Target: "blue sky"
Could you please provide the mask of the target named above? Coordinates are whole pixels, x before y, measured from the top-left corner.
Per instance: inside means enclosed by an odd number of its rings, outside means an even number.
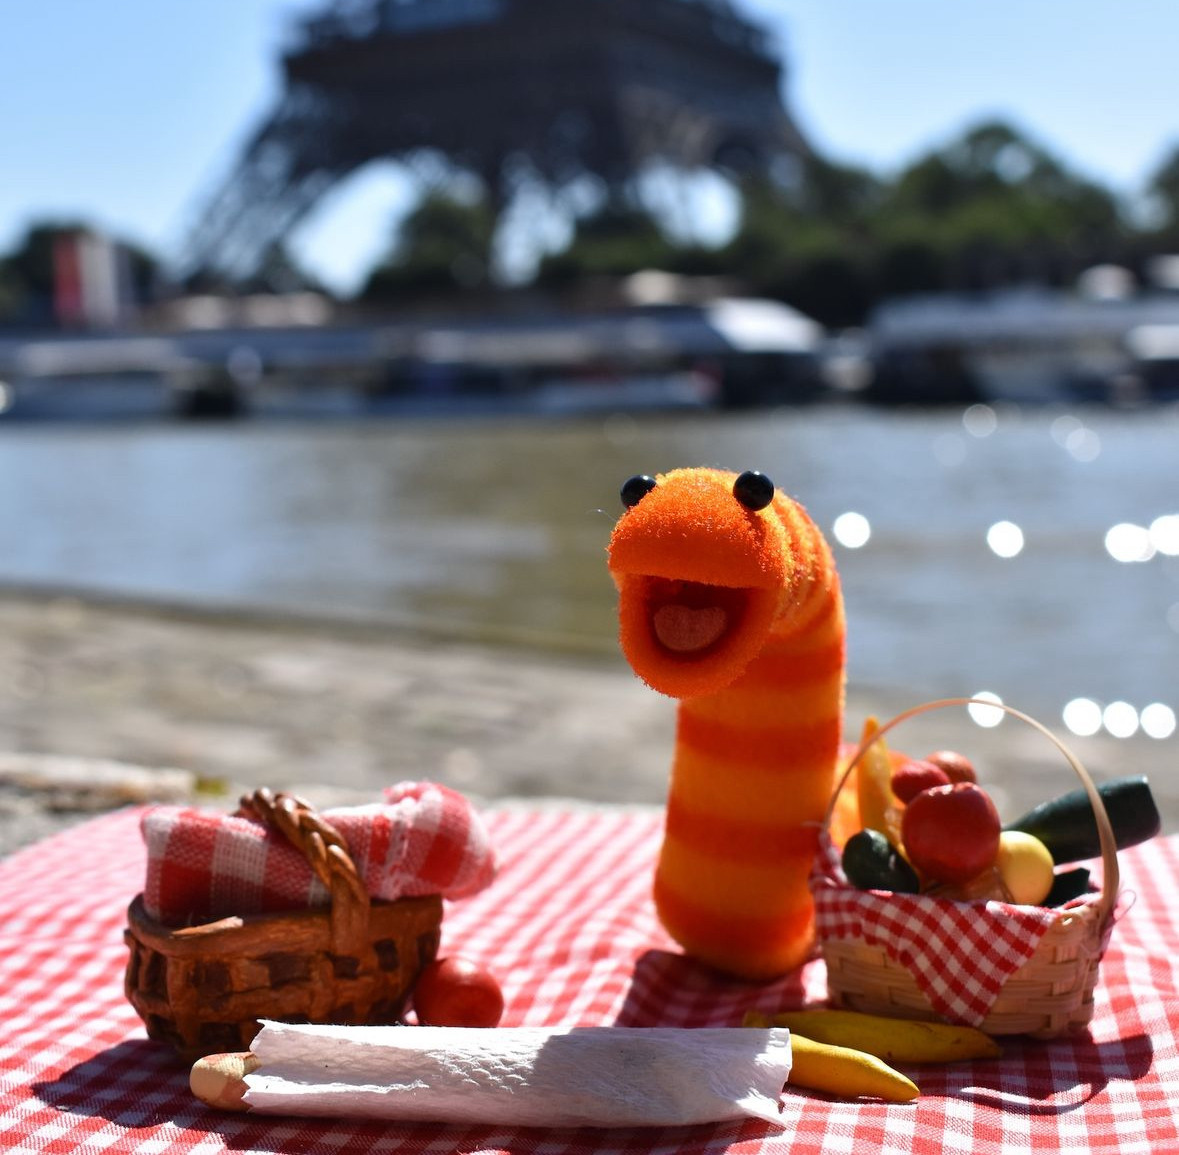
[[[820,151],[888,173],[982,117],[1006,116],[1074,168],[1132,194],[1179,141],[1178,5],[1169,0],[738,0],[738,8],[772,26],[785,44],[789,69],[786,93],[802,127]],[[55,215],[83,219],[166,254],[177,246],[203,195],[231,165],[236,149],[278,96],[277,50],[292,16],[309,8],[307,0],[9,0],[0,7],[0,251],[8,251],[31,221]],[[301,257],[337,287],[349,289],[383,244],[407,195],[393,173],[361,175],[339,190],[308,223],[295,246]]]

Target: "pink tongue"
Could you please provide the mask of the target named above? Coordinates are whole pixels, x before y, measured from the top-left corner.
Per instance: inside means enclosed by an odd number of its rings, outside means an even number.
[[[657,638],[667,649],[679,653],[689,653],[707,648],[720,638],[727,628],[728,617],[724,609],[717,607],[694,608],[680,604],[670,603],[660,607],[653,613],[653,627]]]

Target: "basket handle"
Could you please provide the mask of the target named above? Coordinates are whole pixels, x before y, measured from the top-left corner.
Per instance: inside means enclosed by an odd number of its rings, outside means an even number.
[[[275,794],[263,786],[240,799],[238,814],[260,821],[282,834],[305,858],[318,879],[330,892],[331,911],[330,922],[332,949],[338,954],[353,954],[367,941],[370,899],[343,837],[304,799],[296,795],[282,792]]]
[[[1099,837],[1103,870],[1103,886],[1099,905],[1103,922],[1111,916],[1116,902],[1120,879],[1115,837],[1104,802],[1091,777],[1076,755],[1044,725],[1026,713],[1002,703],[977,698],[958,697],[930,701],[907,709],[877,728],[872,735],[861,742],[835,786],[823,822],[823,829],[828,828],[835,809],[837,799],[844,785],[867,751],[878,740],[901,723],[921,714],[945,707],[977,705],[998,709],[1028,724],[1049,739],[1068,762],[1082,783],[1093,810]]]

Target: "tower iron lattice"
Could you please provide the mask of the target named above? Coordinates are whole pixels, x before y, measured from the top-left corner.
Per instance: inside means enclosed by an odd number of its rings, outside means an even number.
[[[588,174],[612,189],[621,188],[654,162],[682,170],[774,173],[782,161],[807,153],[807,145],[782,101],[783,66],[766,31],[737,13],[728,0],[337,0],[298,21],[282,58],[284,86],[276,108],[252,134],[231,172],[200,212],[186,242],[181,267],[243,278],[255,273],[329,190],[371,162],[389,158],[413,166],[432,157],[479,176],[498,211],[508,203],[523,174],[557,191]]]

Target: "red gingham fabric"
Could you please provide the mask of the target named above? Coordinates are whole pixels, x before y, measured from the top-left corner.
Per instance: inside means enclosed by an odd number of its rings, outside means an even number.
[[[816,910],[816,932],[820,939],[859,939],[884,951],[890,959],[907,969],[936,1012],[947,1020],[974,1026],[982,1024],[1008,978],[1033,957],[1043,935],[1066,910],[1074,911],[1097,900],[1096,896],[1077,899],[1059,911],[997,902],[957,903],[921,895],[890,894],[861,890],[849,884],[842,870],[839,853],[824,832],[810,882]]]
[[[787,1086],[782,1098],[783,1130],[758,1121],[691,1127],[551,1131],[479,1126],[452,1128],[224,1114],[205,1109],[188,1091],[186,1070],[148,1039],[122,992],[126,906],[143,881],[144,853],[135,810],[104,816],[0,862],[0,1151],[29,1155],[221,1155],[226,1152],[266,1155],[385,1155],[389,1152],[566,1155],[735,1152],[739,1155],[1017,1155],[1066,1149],[1075,1155],[1153,1155],[1179,1151],[1179,838],[1159,838],[1120,855],[1124,889],[1136,898],[1119,920],[1103,963],[1089,1032],[1048,1042],[1007,1039],[1000,1059],[907,1069],[923,1093],[908,1104],[838,1100]],[[823,998],[827,979],[820,960],[775,983],[756,985],[723,980],[682,956],[657,925],[649,891],[662,820],[657,812],[541,807],[496,809],[482,815],[502,860],[496,881],[478,894],[447,906],[442,951],[463,953],[495,970],[506,992],[505,1025],[718,1026],[739,1023],[747,1010],[775,1011]]]
[[[251,818],[188,807],[155,806],[144,815],[141,826],[148,857],[143,893],[146,913],[168,925],[183,925],[211,918],[327,905],[330,896],[299,851],[282,834]],[[369,895],[390,901],[406,896],[439,894],[451,899],[468,896],[488,885],[495,873],[495,852],[482,821],[464,796],[434,782],[405,782],[386,789],[384,804],[325,810],[322,816],[342,835]]]

